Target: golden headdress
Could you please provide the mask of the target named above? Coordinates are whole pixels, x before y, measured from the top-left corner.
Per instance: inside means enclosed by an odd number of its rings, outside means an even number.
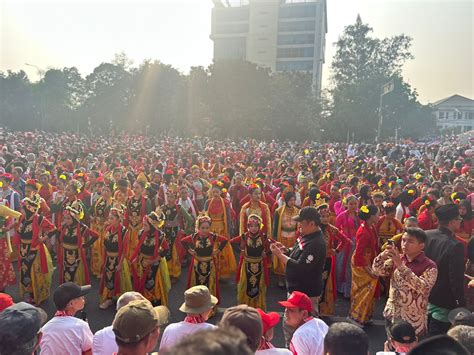
[[[72,218],[73,218],[78,222],[80,222],[84,217],[84,211],[82,203],[78,201],[74,201],[71,205],[66,206],[65,210],[65,214],[66,213],[70,214]]]
[[[165,222],[165,216],[161,209],[159,207],[154,211],[153,211],[144,217],[149,224],[153,226],[156,230],[160,230],[163,226]]]

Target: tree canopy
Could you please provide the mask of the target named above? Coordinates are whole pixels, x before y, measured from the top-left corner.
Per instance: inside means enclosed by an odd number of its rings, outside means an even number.
[[[333,140],[345,140],[346,136],[354,136],[356,140],[373,141],[377,134],[379,117],[380,98],[382,93],[382,86],[392,80],[394,87],[393,91],[383,96],[381,109],[384,120],[381,131],[381,138],[387,138],[393,136],[396,128],[402,135],[416,137],[429,133],[434,127],[434,121],[429,108],[422,105],[417,101],[417,92],[402,78],[402,68],[406,61],[413,58],[410,50],[411,38],[405,35],[400,35],[388,38],[380,39],[370,36],[373,30],[368,24],[364,24],[359,15],[354,25],[348,25],[336,43],[336,52],[331,67],[331,82],[332,86],[329,92],[331,100],[330,114],[324,125],[324,129]]]
[[[356,141],[373,141],[377,133],[381,87],[389,81],[393,81],[395,90],[383,96],[381,111],[384,119],[381,134],[383,139],[392,137],[396,128],[400,135],[418,137],[429,132],[434,126],[431,110],[418,102],[416,91],[402,78],[402,67],[406,61],[413,58],[410,52],[411,38],[403,35],[380,39],[371,36],[372,28],[358,17],[355,24],[347,26],[335,45],[336,52],[331,65],[331,87],[319,99],[312,87],[311,74],[300,72],[271,72],[267,69],[248,62],[228,60],[215,62],[208,67],[193,67],[187,75],[173,67],[156,60],[146,60],[137,66],[122,52],[109,62],[99,64],[88,76],[82,77],[76,67],[56,68],[46,70],[38,82],[31,82],[25,72],[0,72],[0,112],[2,125],[19,130],[41,129],[45,130],[90,132],[106,134],[117,130],[184,135],[207,135],[223,138],[249,137],[263,139],[285,139],[300,140],[309,139],[345,141],[347,136],[354,136]]]

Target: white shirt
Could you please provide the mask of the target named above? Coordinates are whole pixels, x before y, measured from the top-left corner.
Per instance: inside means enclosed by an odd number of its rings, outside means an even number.
[[[108,326],[96,332],[93,338],[93,343],[92,347],[94,355],[110,355],[118,352],[118,347],[115,340],[115,335],[112,329],[112,326]]]
[[[292,355],[292,353],[290,350],[281,348],[271,348],[269,349],[256,351],[255,355]]]
[[[93,335],[89,327],[88,323],[80,319],[70,316],[66,316],[62,317],[54,317],[42,327],[42,338],[40,344],[41,351],[40,354],[50,355],[80,355],[84,352],[92,349]]]
[[[325,322],[317,318],[313,318],[302,325],[297,329],[293,335],[290,346],[290,349],[294,350],[298,355],[324,355],[324,338],[328,331],[328,327]]]
[[[163,333],[160,345],[160,351],[171,347],[177,343],[182,340],[183,337],[194,333],[198,331],[205,330],[212,330],[217,327],[213,325],[208,323],[201,323],[195,324],[182,321],[178,323],[174,323],[167,326]]]
[[[396,213],[395,218],[401,222],[403,223],[405,218],[405,215],[409,212],[409,208],[404,206],[403,206],[400,202],[396,208]]]

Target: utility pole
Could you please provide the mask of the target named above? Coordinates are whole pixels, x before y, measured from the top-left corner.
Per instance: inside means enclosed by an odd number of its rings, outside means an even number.
[[[381,91],[379,105],[379,120],[376,139],[376,143],[380,142],[382,126],[383,124],[383,115],[382,108],[383,96],[393,91],[394,87],[394,83],[393,79],[381,87]]]

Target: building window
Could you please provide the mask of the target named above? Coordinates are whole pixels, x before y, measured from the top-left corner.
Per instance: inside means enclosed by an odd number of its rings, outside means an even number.
[[[440,111],[439,114],[439,119],[444,119],[445,117],[445,113]]]
[[[466,131],[466,132],[471,130],[472,128],[472,126],[464,126],[464,131]]]
[[[312,71],[313,69],[313,61],[278,61],[276,65],[276,70],[279,71]]]
[[[471,120],[474,120],[474,112],[470,112],[468,117],[470,121]]]
[[[279,35],[278,38],[278,44],[281,45],[304,44],[314,44],[315,38],[314,34],[297,34],[295,35]]]
[[[249,25],[246,23],[242,24],[228,23],[218,23],[216,26],[216,34],[227,34],[244,33],[248,33],[248,31]]]
[[[302,47],[298,48],[278,48],[277,53],[277,57],[280,58],[289,58],[308,57],[314,57],[314,47],[308,47],[300,48]]]
[[[216,21],[219,22],[240,21],[244,21],[248,20],[249,16],[249,12],[248,9],[229,8],[227,9],[219,9],[219,11],[216,11]]]
[[[219,60],[220,59],[245,59],[246,55],[246,42],[245,38],[225,38],[221,39],[216,39],[214,42],[214,58]]]
[[[279,17],[282,18],[296,18],[311,17],[315,17],[316,13],[316,8],[317,4],[315,3],[311,3],[313,4],[301,5],[297,4],[293,5],[283,6],[280,8]]]
[[[278,31],[281,32],[289,32],[308,31],[314,31],[316,26],[314,21],[280,21],[278,27]]]

